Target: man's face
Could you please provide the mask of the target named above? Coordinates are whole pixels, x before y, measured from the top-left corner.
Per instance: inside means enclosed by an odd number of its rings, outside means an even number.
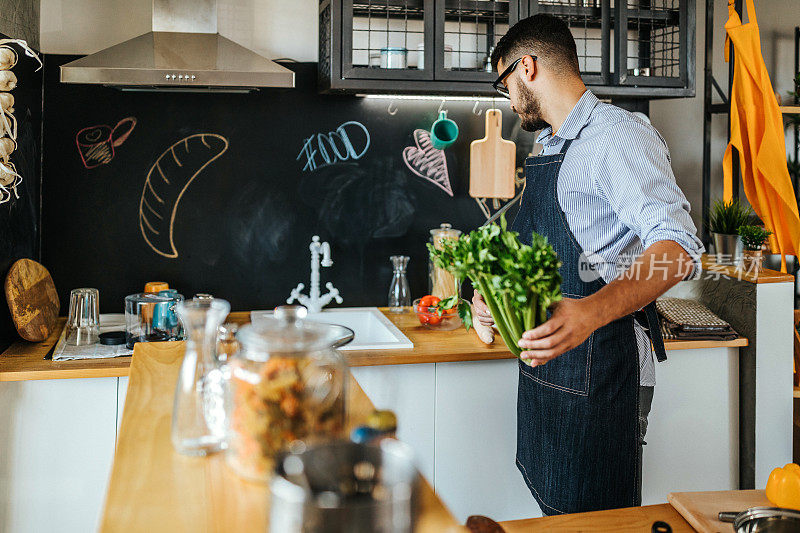
[[[512,111],[519,115],[521,120],[521,128],[526,131],[532,132],[540,130],[548,126],[542,117],[540,101],[539,97],[530,86],[532,82],[528,81],[525,74],[526,70],[524,62],[531,61],[529,58],[519,64],[503,81],[509,92]],[[498,69],[501,73],[505,67],[501,60],[498,65]]]

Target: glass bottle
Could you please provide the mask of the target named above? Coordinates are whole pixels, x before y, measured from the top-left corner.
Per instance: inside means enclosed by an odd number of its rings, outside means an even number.
[[[407,256],[391,256],[390,260],[393,266],[393,277],[390,286],[388,298],[388,305],[390,312],[397,313],[404,313],[411,304],[410,290],[406,275],[406,269],[410,258]]]
[[[230,304],[224,299],[181,301],[175,309],[184,329],[187,344],[176,387],[172,420],[172,443],[178,452],[187,455],[206,455],[223,449],[225,445],[225,371],[217,358],[217,332],[230,310]]]

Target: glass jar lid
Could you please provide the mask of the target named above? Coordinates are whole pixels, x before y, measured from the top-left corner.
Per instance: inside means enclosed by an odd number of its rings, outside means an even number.
[[[249,354],[263,353],[267,355],[271,353],[309,353],[327,349],[335,349],[351,341],[354,336],[353,331],[346,327],[303,320],[307,313],[306,308],[301,306],[281,306],[276,309],[273,316],[260,318],[258,322],[241,327],[236,334],[237,339]]]
[[[460,230],[452,228],[451,224],[447,223],[442,223],[439,228],[431,229],[430,233],[434,239],[452,238],[456,238],[460,236],[462,232]]]

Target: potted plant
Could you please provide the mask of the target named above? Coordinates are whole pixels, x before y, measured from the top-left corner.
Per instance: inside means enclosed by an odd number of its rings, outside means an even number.
[[[713,204],[708,220],[707,226],[712,235],[716,254],[716,260],[718,264],[736,264],[738,258],[741,254],[742,245],[738,230],[740,226],[746,225],[753,213],[751,208],[740,203],[738,199],[734,199],[729,202],[718,200]]]
[[[760,270],[763,259],[762,246],[772,232],[760,226],[746,225],[738,227],[738,233],[741,239],[743,247],[742,266],[745,270],[756,273]]]

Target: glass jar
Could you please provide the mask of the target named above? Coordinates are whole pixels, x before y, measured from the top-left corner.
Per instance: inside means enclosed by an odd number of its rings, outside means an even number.
[[[345,394],[348,372],[347,364],[334,347],[342,344],[343,337],[352,338],[352,331],[342,327],[303,320],[307,311],[303,306],[283,306],[276,309],[273,317],[263,317],[258,324],[243,325],[236,335],[241,349],[229,360],[228,409],[228,448],[226,452],[227,463],[239,475],[251,480],[265,482],[269,479],[276,455],[289,449],[290,445],[298,441],[309,444],[343,437],[344,432],[345,410]]]
[[[461,281],[446,270],[435,266],[429,257],[429,294],[436,296],[441,299],[456,295],[460,297],[461,293]],[[442,223],[439,228],[430,230],[432,244],[437,249],[441,249],[444,239],[456,239],[461,235],[461,231],[453,228],[449,223]]]

